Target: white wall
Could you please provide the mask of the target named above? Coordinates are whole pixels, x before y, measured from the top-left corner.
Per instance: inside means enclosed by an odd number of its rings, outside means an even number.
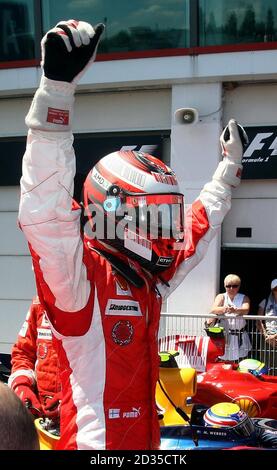
[[[172,122],[171,145],[171,165],[177,174],[181,189],[185,193],[186,203],[191,203],[199,194],[204,184],[210,180],[220,158],[219,145],[219,137],[221,130],[221,83],[192,85],[175,85],[172,90]],[[216,237],[210,246],[204,259],[188,276],[168,300],[168,312],[201,313],[208,312],[213,301],[218,282],[219,270],[219,259],[220,237]],[[175,124],[174,115],[175,110],[183,107],[193,107],[198,109],[200,118],[199,122],[194,125]]]
[[[262,83],[258,84],[254,82],[252,84],[240,83],[235,82],[229,84],[228,90],[225,89],[224,96],[224,104],[223,121],[226,124],[230,118],[234,117],[245,126],[276,125],[277,121],[277,116],[276,112],[277,106],[277,84],[267,83]],[[276,74],[275,81],[277,78]]]
[[[96,62],[82,77],[78,88],[84,90],[95,90],[100,91],[104,90],[149,87],[160,87],[166,85],[170,86],[180,83],[201,83],[224,81],[265,80],[276,79],[277,50],[252,51],[191,55],[160,57],[153,57],[137,59],[102,61]],[[32,68],[0,69],[0,95],[4,96],[13,94],[19,96],[29,94],[35,90],[39,85],[41,73],[40,67],[30,67]]]
[[[244,180],[237,189],[233,191],[233,202],[232,207],[223,224],[222,242],[224,246],[260,247],[277,248],[277,186],[275,180]],[[276,126],[277,122],[277,117],[276,113],[277,105],[277,84],[265,83],[259,84],[255,83],[249,84],[235,83],[229,85],[228,90],[225,90],[224,97],[224,109],[223,118],[225,125],[231,117],[235,117],[239,122],[245,126],[255,126],[272,125]],[[252,238],[236,238],[236,227],[252,227]]]
[[[237,198],[232,201],[232,208],[229,213],[224,222],[222,238],[224,246],[239,246],[250,247],[277,248],[277,240],[276,236],[277,232],[277,202],[276,198],[261,199],[259,198]],[[236,237],[236,231],[237,227],[248,228],[252,229],[251,237]]]
[[[101,93],[81,94],[77,95],[74,122],[74,132],[99,132],[132,131],[170,129],[171,119],[171,91],[169,88],[161,90],[152,90],[124,91],[112,93]]]
[[[102,132],[146,130],[160,130],[169,129],[171,124],[171,90],[169,88],[160,90],[149,90],[97,93],[76,94],[73,128],[74,132]],[[0,137],[27,135],[27,129],[25,125],[25,117],[31,103],[31,96],[26,98],[10,98],[0,99]]]
[[[19,187],[0,187],[0,229],[1,233],[0,258],[0,352],[9,353],[12,345],[15,341],[20,327],[24,320],[32,298],[35,293],[35,286],[30,258],[27,244],[23,235],[17,226],[17,217],[19,197]]]

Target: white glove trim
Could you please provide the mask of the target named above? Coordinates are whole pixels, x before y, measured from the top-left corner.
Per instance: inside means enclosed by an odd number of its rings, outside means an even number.
[[[233,187],[237,187],[240,183],[242,170],[242,165],[235,162],[229,159],[229,157],[225,157],[223,161],[220,162],[213,176],[213,178],[221,183],[224,183],[229,185]]]
[[[8,380],[8,386],[13,389],[13,382],[17,377],[21,376],[25,376],[29,378],[31,382],[31,385],[33,385],[36,383],[36,379],[34,371],[30,369],[20,369],[11,374]]]
[[[46,131],[51,131],[62,132],[70,130],[73,113],[74,93],[76,85],[72,83],[51,80],[43,76],[41,80],[40,86],[37,91],[25,120],[26,124],[29,128]]]

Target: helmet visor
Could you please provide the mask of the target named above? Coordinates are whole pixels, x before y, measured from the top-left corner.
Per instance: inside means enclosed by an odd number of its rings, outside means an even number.
[[[135,226],[150,239],[157,239],[159,238],[181,240],[184,238],[184,199],[182,194],[149,194],[151,195],[127,196],[126,199],[126,206],[134,209],[135,213]]]

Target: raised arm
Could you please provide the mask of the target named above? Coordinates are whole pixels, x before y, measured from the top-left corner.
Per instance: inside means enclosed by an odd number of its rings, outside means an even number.
[[[166,297],[174,291],[182,281],[187,274],[201,261],[205,254],[211,241],[220,229],[223,220],[231,205],[231,189],[239,185],[242,169],[241,161],[243,152],[243,143],[247,143],[247,136],[240,125],[240,132],[235,120],[231,119],[221,135],[220,140],[222,151],[223,159],[219,164],[215,172],[211,181],[205,185],[196,201],[189,207],[185,216],[186,235],[185,244],[185,248],[179,252],[175,266],[169,270],[165,277],[170,283],[170,287],[162,286],[163,296]]]
[[[42,272],[43,278],[55,299],[55,306],[64,311],[77,311],[85,306],[89,296],[90,288],[83,262],[83,247],[80,235],[80,210],[72,210],[73,181],[75,173],[75,157],[72,145],[73,141],[71,130],[75,89],[77,82],[88,66],[93,62],[104,25],[98,25],[94,28],[88,23],[71,20],[66,22],[61,22],[46,34],[42,41],[42,64],[43,75],[25,122],[29,128],[26,151],[23,160],[23,175],[21,179],[21,198],[19,212],[20,225],[31,247],[34,258],[34,267]]]

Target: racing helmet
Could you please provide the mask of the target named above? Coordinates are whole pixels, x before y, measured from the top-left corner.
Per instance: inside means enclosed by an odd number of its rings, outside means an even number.
[[[263,374],[267,374],[268,370],[265,364],[258,360],[254,359],[245,359],[241,361],[240,360],[237,370],[244,373],[248,372],[252,374],[257,377]]]
[[[184,198],[180,191],[174,172],[166,165],[154,156],[138,151],[125,151],[121,150],[107,155],[96,164],[89,173],[84,183],[83,196],[84,213],[88,223],[89,230],[84,229],[86,235],[103,242],[128,257],[137,261],[150,272],[159,272],[169,267],[172,263],[179,250],[183,248],[184,234]]]
[[[208,426],[220,428],[231,428],[232,432],[242,437],[249,437],[254,431],[254,425],[249,417],[246,412],[242,411],[237,404],[226,402],[222,402],[214,405],[208,409],[205,413],[203,417],[205,426]]]

